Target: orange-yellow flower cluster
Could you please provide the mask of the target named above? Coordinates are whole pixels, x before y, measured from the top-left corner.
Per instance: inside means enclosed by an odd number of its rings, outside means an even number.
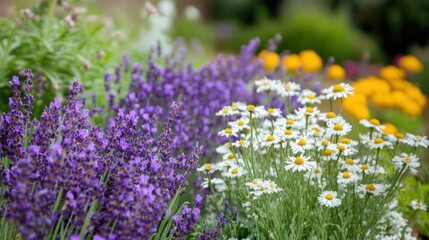
[[[378,77],[372,76],[360,79],[353,84],[355,91],[355,95],[348,98],[344,101],[344,110],[356,119],[368,119],[370,116],[368,105],[370,101],[375,107],[397,109],[411,117],[415,117],[421,114],[427,103],[427,98],[416,85],[406,80],[405,81],[406,71],[410,72],[411,71],[415,72],[423,67],[417,65],[411,57],[406,56],[404,61],[408,61],[408,63],[399,64],[400,66],[408,69],[404,69],[391,65],[381,68],[379,72]]]
[[[266,50],[262,50],[258,55],[258,59],[262,60],[264,68],[268,71],[273,71],[279,66],[284,68],[288,72],[293,73],[297,73],[300,68],[305,73],[313,73],[321,71],[323,67],[323,62],[321,58],[317,53],[312,50],[306,50],[302,51],[298,54],[289,54],[283,57],[280,63],[280,56],[275,52],[270,51]]]

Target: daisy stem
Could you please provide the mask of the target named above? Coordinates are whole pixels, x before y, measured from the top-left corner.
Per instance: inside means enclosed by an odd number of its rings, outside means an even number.
[[[342,109],[343,111],[342,105],[342,101],[343,103],[342,98],[340,98],[340,115],[342,115]]]
[[[250,125],[250,129],[251,139],[250,137],[251,156],[250,156],[252,168],[252,175],[254,179],[256,174],[255,172],[254,155],[254,154],[253,133],[252,115],[252,112],[250,112],[249,119]]]
[[[330,112],[333,112],[333,101],[334,100],[330,99]]]
[[[374,180],[376,173],[377,175],[377,170],[379,159],[380,150],[382,149],[378,148],[377,149],[376,156],[376,160],[373,175],[372,173],[371,181],[373,181],[373,178]]]

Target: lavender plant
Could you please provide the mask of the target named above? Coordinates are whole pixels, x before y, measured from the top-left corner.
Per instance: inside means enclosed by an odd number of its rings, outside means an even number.
[[[420,147],[428,148],[429,144],[427,137],[409,134],[384,134],[383,127],[377,119],[364,120],[360,122],[368,131],[361,134],[359,140],[354,140],[347,137],[352,128],[342,115],[334,112],[332,103],[329,113],[321,112],[316,105],[323,100],[333,101],[345,98],[354,93],[353,89],[350,85],[342,83],[322,90],[322,94],[318,95],[309,90],[298,91],[292,87],[284,88],[289,84],[277,80],[263,79],[256,82],[258,92],[274,91],[281,95],[285,95],[285,91],[297,95],[303,106],[284,116],[281,109],[243,103],[234,103],[221,109],[218,114],[224,114],[227,126],[217,133],[228,141],[217,148],[223,161],[206,163],[198,169],[206,179],[205,184],[212,194],[212,208],[217,208],[225,199],[229,199],[231,203],[242,207],[239,221],[229,221],[223,239],[247,237],[261,239],[305,239],[309,238],[324,239],[413,239],[410,228],[398,208],[396,199],[404,178],[408,173],[415,174],[420,164],[416,151]],[[427,210],[426,205],[419,199],[410,203],[415,211]],[[243,237],[235,230],[243,227],[251,233]]]
[[[90,121],[89,110],[84,109],[85,100],[82,96],[82,85],[74,81],[64,106],[57,97],[46,109],[39,120],[31,118],[31,105],[34,100],[31,94],[33,74],[27,69],[26,86],[23,93],[25,101],[21,101],[20,82],[17,76],[11,80],[13,95],[9,100],[10,112],[0,115],[0,155],[2,159],[1,172],[2,176],[1,209],[2,217],[0,234],[9,239],[138,239],[163,239],[188,235],[199,216],[200,196],[191,212],[187,204],[181,204],[180,197],[187,186],[187,179],[194,169],[201,150],[196,144],[191,153],[176,155],[171,152],[175,145],[175,126],[180,106],[173,102],[170,108],[170,113],[164,124],[160,135],[154,134],[151,122],[147,121],[140,125],[139,116],[133,110],[127,113],[119,108],[117,115],[111,118],[106,128],[101,128]]]

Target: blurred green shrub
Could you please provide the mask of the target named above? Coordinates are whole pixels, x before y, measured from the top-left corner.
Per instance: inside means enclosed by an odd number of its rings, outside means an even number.
[[[331,12],[326,9],[296,4],[298,5],[288,5],[288,9],[280,19],[274,19],[262,18],[254,27],[240,29],[235,36],[223,43],[227,49],[238,49],[238,46],[252,37],[257,37],[261,38],[262,42],[266,42],[278,32],[283,38],[279,45],[279,51],[286,50],[295,53],[307,49],[311,49],[315,51],[326,61],[330,56],[335,56],[336,61],[341,62],[347,59],[360,59],[364,52],[370,53],[372,61],[379,61],[382,57],[382,53],[373,40],[365,36],[355,28],[353,26],[345,14],[340,12]]]
[[[90,16],[85,14],[86,9],[79,6],[72,1],[48,1],[38,1],[31,8],[22,10],[15,18],[1,19],[0,24],[0,93],[2,97],[0,104],[0,111],[8,110],[7,99],[10,94],[9,83],[10,79],[24,69],[31,68],[36,75],[34,80],[35,92],[41,96],[37,97],[40,101],[36,103],[35,114],[40,114],[44,106],[56,96],[62,98],[65,94],[74,77],[83,82],[89,93],[94,93],[94,88],[103,88],[103,75],[108,66],[110,61],[117,54],[118,38],[114,38],[110,31],[106,31],[106,21],[95,15]],[[38,72],[45,78],[36,77]]]

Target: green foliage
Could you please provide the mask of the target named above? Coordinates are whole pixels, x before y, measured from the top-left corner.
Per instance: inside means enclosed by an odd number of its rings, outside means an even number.
[[[115,58],[118,53],[114,50],[118,47],[117,42],[110,34],[105,27],[105,23],[96,16],[88,16],[81,12],[83,8],[73,5],[67,6],[57,5],[56,1],[41,1],[28,9],[24,10],[14,19],[3,19],[0,23],[0,94],[4,97],[0,104],[0,111],[7,111],[7,100],[10,93],[9,82],[13,75],[29,67],[46,78],[35,79],[34,83],[36,93],[39,86],[43,86],[43,93],[37,99],[43,98],[36,104],[35,115],[40,114],[44,106],[56,96],[63,98],[74,77],[83,82],[86,88],[93,90],[95,86],[102,86],[104,72],[110,60]]]

